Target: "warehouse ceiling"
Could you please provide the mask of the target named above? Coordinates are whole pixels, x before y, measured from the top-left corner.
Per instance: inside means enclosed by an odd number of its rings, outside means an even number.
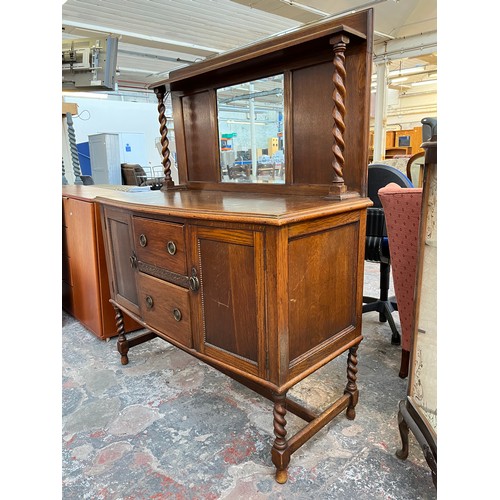
[[[386,61],[394,75],[401,70],[416,67],[420,71],[406,76],[408,85],[412,80],[426,78],[437,70],[437,11],[436,0],[302,0],[298,1],[290,0],[67,0],[62,7],[62,41],[113,35],[118,36],[117,76],[118,90],[132,90],[144,92],[152,83],[167,78],[170,71],[219,54],[327,17],[333,17],[368,8],[374,8],[374,61]]]

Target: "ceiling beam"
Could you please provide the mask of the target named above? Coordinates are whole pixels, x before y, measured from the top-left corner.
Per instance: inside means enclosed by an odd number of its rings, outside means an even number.
[[[374,48],[374,52],[373,63],[380,63],[404,58],[421,56],[432,53],[437,51],[437,31],[418,35],[386,41],[378,44]]]

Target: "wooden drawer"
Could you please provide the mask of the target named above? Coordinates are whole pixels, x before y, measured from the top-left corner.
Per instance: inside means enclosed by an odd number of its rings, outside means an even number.
[[[191,321],[190,315],[189,294],[188,290],[145,274],[138,273],[139,301],[142,317],[146,323],[164,333],[173,339],[190,348],[192,347]]]
[[[134,217],[134,233],[136,253],[138,260],[150,264],[184,275],[187,273],[186,262],[186,254],[184,236],[184,225],[148,219],[140,217]]]

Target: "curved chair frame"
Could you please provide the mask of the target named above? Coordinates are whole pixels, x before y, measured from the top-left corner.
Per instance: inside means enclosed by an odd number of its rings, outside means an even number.
[[[422,173],[422,169],[419,176],[418,183],[415,183],[415,181],[412,177],[411,172],[411,168],[413,164],[416,161],[422,158],[424,158],[426,152],[422,151],[421,152],[415,153],[408,161],[406,169],[406,175],[415,186],[416,187],[421,187],[423,178]],[[422,162],[422,167],[423,169],[423,164]]]

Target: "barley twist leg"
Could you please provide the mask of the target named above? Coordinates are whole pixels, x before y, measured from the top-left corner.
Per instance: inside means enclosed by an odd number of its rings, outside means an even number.
[[[128,340],[126,339],[123,315],[120,309],[114,306],[115,314],[115,320],[118,334],[117,349],[121,356],[121,364],[124,365],[128,364],[128,355],[127,355],[129,348]]]
[[[357,368],[358,361],[357,358],[357,351],[359,344],[357,344],[349,349],[347,364],[347,377],[348,381],[345,389],[343,394],[349,394],[350,396],[349,404],[346,411],[346,417],[350,420],[354,420],[355,416],[355,407],[358,401],[359,393],[356,383],[357,377],[356,377],[358,369]]]
[[[287,432],[285,427],[287,422],[285,418],[286,412],[286,393],[282,394],[273,394],[274,405],[273,414],[273,422],[275,438],[272,450],[272,459],[273,463],[276,467],[276,481],[281,484],[285,483],[288,478],[287,468],[290,460],[290,453],[286,437]]]

